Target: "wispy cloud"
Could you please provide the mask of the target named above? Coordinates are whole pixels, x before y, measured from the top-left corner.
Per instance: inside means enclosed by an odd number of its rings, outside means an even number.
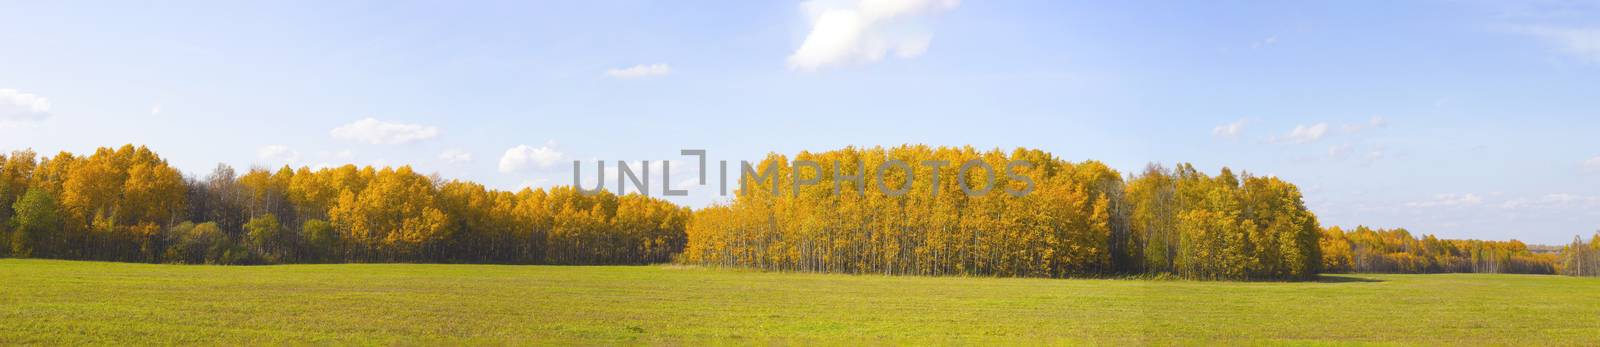
[[[1212,132],[1213,136],[1227,138],[1237,138],[1241,133],[1246,121],[1245,119],[1240,119],[1236,121],[1228,124],[1221,125],[1214,127]]]
[[[1586,160],[1581,164],[1585,172],[1590,173],[1600,173],[1600,154]]]
[[[268,145],[258,149],[257,158],[260,164],[276,166],[283,165],[291,165],[297,163],[300,158],[300,154],[286,146],[282,145]]]
[[[839,1],[814,0],[801,3],[802,11],[810,21],[812,28],[798,49],[787,58],[789,67],[798,70],[811,70],[850,63],[880,61],[890,53],[901,58],[910,58],[919,56],[926,52],[932,39],[931,34],[917,26],[907,24],[919,17],[952,9],[959,7],[959,0],[873,0]]]
[[[1342,143],[1328,147],[1327,152],[1327,157],[1333,160],[1353,160],[1357,163],[1363,165],[1369,165],[1388,157],[1386,150],[1380,145],[1349,143]]]
[[[1335,158],[1342,158],[1346,156],[1350,151],[1353,145],[1347,143],[1345,144],[1335,145],[1330,147],[1328,151],[1328,156]]]
[[[323,150],[316,151],[312,157],[316,158],[315,163],[309,166],[313,169],[320,169],[334,167],[341,165],[354,163],[356,155],[354,151],[347,149],[337,151]]]
[[[473,159],[473,155],[471,153],[456,149],[448,149],[438,155],[438,159],[447,163],[458,163],[469,162]]]
[[[1462,206],[1477,205],[1483,203],[1483,198],[1474,194],[1469,193],[1465,194],[1443,194],[1435,195],[1433,199],[1422,201],[1411,202],[1404,204],[1408,207],[1415,207],[1419,208],[1436,207]]]
[[[1558,50],[1578,57],[1593,63],[1600,63],[1600,28],[1569,28],[1540,26],[1516,27],[1513,31],[1537,37],[1556,46]]]
[[[1252,43],[1252,48],[1261,48],[1270,46],[1275,45],[1278,41],[1278,35],[1272,35]]]
[[[672,72],[670,65],[663,63],[655,64],[642,64],[624,68],[616,68],[608,69],[605,73],[606,76],[619,79],[631,79],[648,77],[665,76]]]
[[[1327,134],[1329,127],[1328,123],[1319,123],[1311,125],[1298,125],[1287,134],[1280,137],[1275,137],[1270,141],[1275,142],[1288,142],[1301,144],[1315,142],[1321,139]]]
[[[1388,157],[1388,153],[1384,149],[1380,148],[1376,148],[1368,151],[1364,159],[1369,163],[1377,161]]]
[[[1509,200],[1502,203],[1497,207],[1508,209],[1541,208],[1543,209],[1577,207],[1591,207],[1600,206],[1600,197],[1566,193],[1556,193],[1554,194],[1549,194],[1536,198],[1521,198]]]
[[[1303,144],[1317,142],[1334,133],[1330,132],[1332,126],[1326,122],[1307,125],[1302,124],[1295,127],[1285,134],[1271,137],[1268,142],[1277,143],[1290,143]],[[1380,116],[1375,116],[1364,122],[1346,124],[1340,127],[1338,134],[1350,135],[1384,127],[1388,124],[1388,120]]]
[[[398,123],[381,121],[373,118],[365,118],[333,129],[329,132],[334,138],[363,142],[371,144],[402,144],[431,139],[439,135],[439,128],[417,124]]]
[[[1385,127],[1388,123],[1387,119],[1380,116],[1372,116],[1367,122],[1347,124],[1342,127],[1346,133],[1357,133],[1365,131]]]

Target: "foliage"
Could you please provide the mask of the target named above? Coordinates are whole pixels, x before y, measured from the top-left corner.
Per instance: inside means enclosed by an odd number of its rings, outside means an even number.
[[[347,166],[315,170],[307,168],[253,169],[241,175],[222,164],[203,180],[186,178],[147,148],[128,145],[116,149],[102,148],[86,158],[65,153],[35,161],[33,152],[21,151],[0,158],[0,200],[13,201],[0,210],[0,218],[14,230],[8,239],[15,256],[146,262],[237,264],[358,261],[363,262],[406,261],[589,264],[634,264],[667,261],[684,247],[688,210],[665,201],[637,195],[618,196],[607,192],[586,196],[571,188],[525,189],[518,192],[495,191],[470,182],[446,181],[414,172],[410,167],[382,168]]]
[[[1575,276],[1600,276],[1600,232],[1596,232],[1587,243],[1580,237],[1575,237],[1571,244],[1564,246],[1561,250],[1557,264],[1558,273]]]
[[[217,223],[211,222],[196,224],[189,222],[183,222],[168,229],[166,235],[168,246],[163,257],[168,261],[198,264],[206,263],[219,264],[229,264],[242,263],[245,259],[243,247],[238,246],[230,237],[222,232]]]
[[[1010,153],[949,147],[903,146],[891,148],[850,148],[819,153],[802,152],[792,159],[822,163],[826,168],[793,166],[787,156],[769,155],[755,171],[776,170],[777,180],[746,186],[730,204],[698,210],[688,232],[687,262],[791,271],[898,274],[1057,277],[1126,273],[1155,273],[1207,279],[1307,279],[1321,266],[1315,217],[1305,208],[1295,186],[1274,178],[1236,177],[1226,169],[1213,180],[1183,164],[1175,174],[1155,167],[1126,185],[1120,174],[1099,162],[1070,163],[1038,150],[1018,149]],[[983,183],[983,169],[971,170],[962,178],[959,164],[978,160],[997,170],[992,193],[970,197],[961,190]],[[912,164],[935,160],[951,163],[944,167],[911,164],[910,171],[886,164],[894,159]],[[872,187],[880,182],[891,189],[908,189],[899,197]],[[1037,189],[1027,194],[1007,194],[1031,185]],[[1028,165],[1007,166],[1014,160]]]
[[[59,251],[56,241],[51,233],[60,229],[61,219],[57,212],[56,200],[44,191],[29,191],[20,199],[16,201],[12,208],[16,212],[12,222],[16,226],[11,236],[10,245],[12,255],[18,257],[27,257],[53,254]]]
[[[299,236],[305,243],[304,248],[306,252],[304,260],[311,262],[323,262],[338,259],[340,255],[338,251],[340,247],[338,236],[330,223],[320,220],[313,219],[305,221],[301,227]]]
[[[128,145],[80,156],[65,152],[42,158],[27,150],[0,157],[0,255],[95,260],[229,264],[320,262],[444,262],[554,264],[640,264],[672,261],[790,271],[899,274],[1054,277],[1147,274],[1203,279],[1308,279],[1318,272],[1485,272],[1595,274],[1600,271],[1600,240],[1573,242],[1558,255],[1532,251],[1519,241],[1442,240],[1398,230],[1320,228],[1294,185],[1276,178],[1236,174],[1225,167],[1213,178],[1183,163],[1170,170],[1155,165],[1127,178],[1098,161],[1072,163],[1038,150],[978,151],[972,148],[908,146],[798,153],[793,159],[822,163],[795,167],[787,156],[770,154],[754,171],[775,172],[770,181],[749,180],[733,201],[695,211],[643,195],[585,194],[570,187],[499,192],[475,183],[425,176],[408,167],[254,168],[241,174],[222,164],[203,179],[187,178],[148,148]],[[964,163],[985,163],[995,171],[991,193],[969,197],[963,190],[981,188],[985,170],[959,171]],[[883,166],[896,159],[912,165]]]
[[[292,247],[289,235],[275,215],[268,213],[252,219],[244,226],[249,245],[254,253],[260,255],[267,263],[275,263],[286,258],[285,252]]]
[[[1531,252],[1527,245],[1517,240],[1503,241],[1459,240],[1440,239],[1432,235],[1415,237],[1406,229],[1373,229],[1363,226],[1359,226],[1349,232],[1334,226],[1324,230],[1322,243],[1324,271],[1333,272],[1387,273],[1504,273],[1555,274],[1555,255]]]

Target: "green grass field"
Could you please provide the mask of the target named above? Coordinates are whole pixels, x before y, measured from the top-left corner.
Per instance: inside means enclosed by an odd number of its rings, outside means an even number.
[[[1100,342],[1109,343],[1333,343],[1576,345],[1600,343],[1600,279],[1517,275],[1367,275],[1325,276],[1321,283],[1289,283],[897,277],[775,273],[669,266],[596,267],[386,264],[231,267],[0,259],[0,345],[27,344],[321,344],[584,344],[813,343]]]

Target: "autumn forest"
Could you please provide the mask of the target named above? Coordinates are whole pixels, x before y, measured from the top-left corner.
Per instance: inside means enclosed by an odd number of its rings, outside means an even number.
[[[1529,246],[1518,241],[1449,240],[1399,229],[1323,227],[1303,202],[1300,190],[1287,181],[1224,169],[1212,176],[1184,163],[1169,168],[1154,164],[1135,174],[1123,174],[1097,161],[1069,162],[1039,150],[981,151],[968,147],[905,146],[843,149],[766,157],[760,170],[777,169],[777,181],[740,180],[745,184],[732,201],[695,210],[639,194],[584,193],[570,187],[506,191],[415,172],[410,167],[256,168],[241,172],[222,164],[202,177],[186,176],[148,148],[129,145],[78,155],[63,152],[46,158],[26,149],[0,156],[0,256],[159,263],[238,264],[392,262],[548,264],[620,264],[679,263],[789,271],[942,276],[1062,277],[1145,276],[1231,280],[1306,280],[1324,272],[1431,273],[1453,272],[1600,275],[1600,235],[1558,247]],[[1032,193],[967,196],[956,171],[922,167],[876,171],[886,160],[967,162],[980,161],[999,168],[1015,160],[1028,162],[1016,172],[1032,180]],[[864,185],[861,177],[879,177],[913,194],[890,196]],[[838,168],[790,167],[792,159],[841,164]],[[1021,189],[1026,183],[998,174],[994,188]]]

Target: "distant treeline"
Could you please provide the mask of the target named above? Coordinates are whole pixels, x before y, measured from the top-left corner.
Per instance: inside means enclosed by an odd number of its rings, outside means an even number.
[[[185,178],[149,149],[129,145],[118,149],[102,148],[87,157],[64,153],[37,160],[30,150],[0,156],[0,225],[10,232],[0,239],[0,255],[113,261],[242,264],[310,262],[451,262],[569,264],[636,264],[666,262],[683,248],[689,209],[668,202],[637,195],[618,196],[608,193],[586,196],[570,188],[510,192],[489,190],[478,184],[419,175],[407,167],[377,169],[351,166],[317,170],[284,168],[274,171],[255,169],[241,175],[223,164],[204,179]]]
[[[1347,232],[1336,226],[1325,229],[1322,239],[1323,259],[1323,270],[1327,272],[1386,273],[1499,273],[1554,274],[1559,266],[1557,254],[1532,252],[1526,244],[1515,240],[1505,241],[1457,240],[1439,239],[1431,235],[1415,237],[1406,229],[1382,230],[1361,226]]]
[[[1587,243],[1580,237],[1574,237],[1573,242],[1563,247],[1556,265],[1557,270],[1562,274],[1576,276],[1600,276],[1600,231],[1597,231]]]
[[[787,271],[895,274],[1054,277],[1147,275],[1205,279],[1309,279],[1321,272],[1435,273],[1448,272],[1600,274],[1600,233],[1588,243],[1579,238],[1556,253],[1537,252],[1518,241],[1443,240],[1403,230],[1321,228],[1294,185],[1277,178],[1237,174],[1225,167],[1213,177],[1183,163],[1169,169],[1155,165],[1128,177],[1097,161],[1069,162],[1039,150],[979,151],[969,147],[852,148],[793,156],[769,155],[755,171],[777,174],[746,180],[734,200],[695,211],[643,195],[585,194],[568,187],[499,192],[474,183],[422,175],[409,169],[364,167],[253,169],[241,174],[222,164],[204,178],[186,177],[148,149],[130,145],[79,156],[64,152],[44,159],[27,150],[0,156],[0,256],[176,263],[239,264],[334,262],[440,262],[546,264],[641,264],[673,261]],[[985,182],[992,182],[989,194],[965,194]],[[984,169],[960,170],[968,162],[984,162],[994,175]],[[794,160],[822,163],[795,167]]]

